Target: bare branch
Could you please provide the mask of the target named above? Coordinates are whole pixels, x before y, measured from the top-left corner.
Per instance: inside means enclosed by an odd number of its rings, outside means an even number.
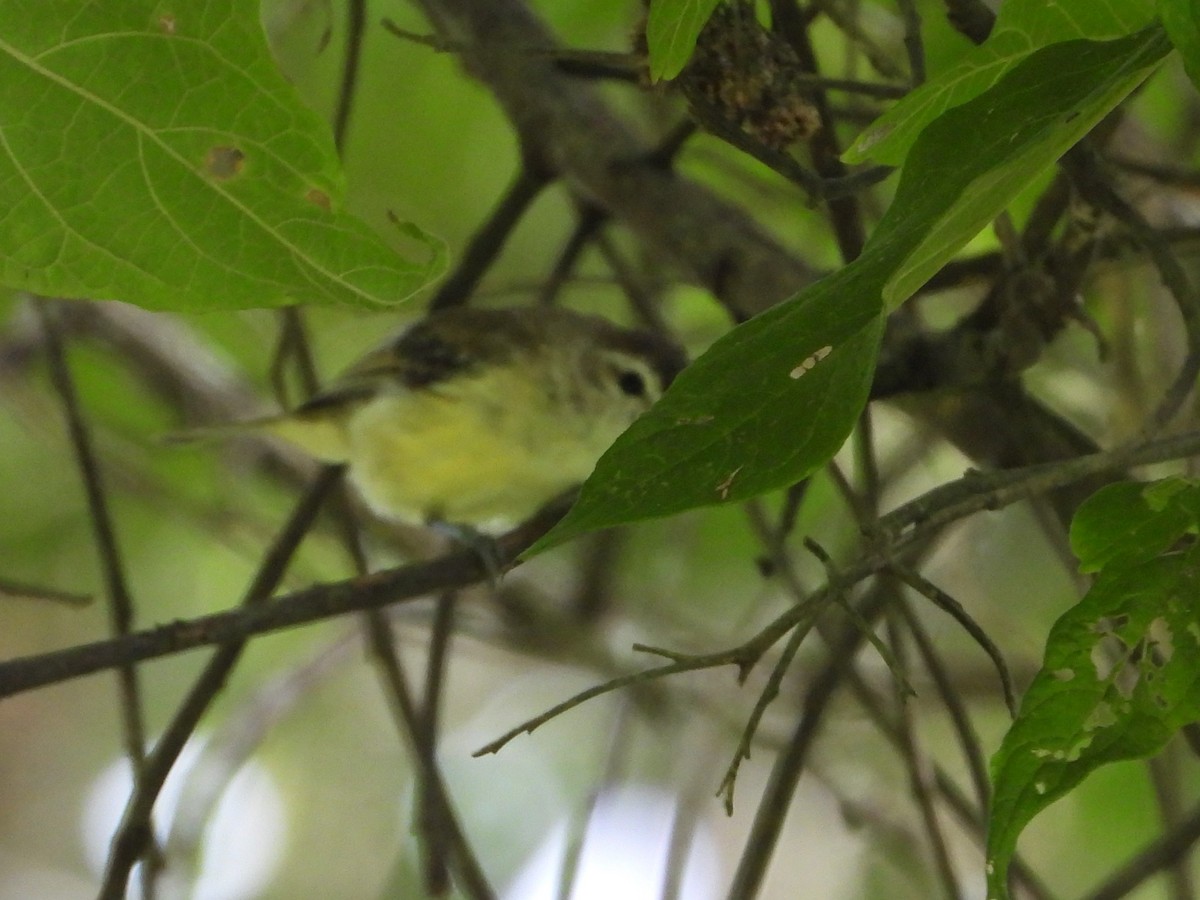
[[[417,563],[337,582],[318,585],[280,597],[270,604],[257,604],[175,622],[125,636],[0,663],[0,699],[24,691],[116,667],[202,647],[243,640],[257,634],[266,633],[417,598],[448,589],[465,587],[489,578],[492,574],[475,550],[461,550],[429,562]],[[505,570],[517,564],[517,557],[561,516],[562,508],[551,510],[498,541],[498,561]]]
[[[790,296],[812,280],[813,272],[761,229],[743,211],[694,182],[647,162],[650,150],[586,83],[563,73],[547,55],[513,52],[513,48],[559,48],[552,35],[519,0],[421,0],[420,5],[445,38],[460,42],[462,65],[488,86],[509,117],[526,152],[532,152],[577,193],[597,203],[679,267],[684,277],[709,289],[741,320]]]
[[[194,683],[146,760],[141,778],[137,779],[112,844],[99,896],[103,900],[119,900],[124,897],[130,871],[152,838],[151,817],[154,805],[171,770],[202,717],[222,688],[244,649],[246,637],[224,641]],[[265,556],[243,602],[244,608],[262,607],[283,576],[293,553],[315,520],[321,505],[340,480],[341,469],[326,468],[310,490],[300,501],[272,547]]]

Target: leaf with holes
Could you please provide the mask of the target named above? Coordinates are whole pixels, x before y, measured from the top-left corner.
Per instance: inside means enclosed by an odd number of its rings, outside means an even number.
[[[1007,898],[1007,869],[1021,831],[1036,814],[1077,786],[1091,771],[1109,762],[1146,757],[1160,750],[1182,726],[1200,718],[1200,614],[1194,601],[1200,586],[1200,547],[1187,552],[1168,555],[1130,566],[1111,565],[1103,570],[1083,600],[1059,619],[1049,634],[1043,665],[1026,694],[1020,712],[992,761],[994,792],[987,845],[989,898]]]
[[[255,4],[224,0],[156,4],[140,0],[80,3],[75,0],[11,0],[0,5],[0,240],[0,285],[58,296],[121,299],[154,309],[206,309],[272,306],[295,302],[376,305],[398,301],[426,283],[441,263],[440,244],[417,232],[422,259],[403,259],[360,220],[342,211],[342,177],[327,124],[305,107],[271,60]]]
[[[843,157],[850,163],[874,162],[899,166],[925,127],[948,110],[982,94],[1033,53],[1052,44],[1080,39],[1104,41],[1128,36],[1148,26],[1155,16],[1153,0],[1058,0],[1054,4],[1039,0],[1009,0],[1002,4],[990,36],[984,43],[970,50],[959,63],[909,94],[863,131]]]
[[[1189,531],[1194,531],[1200,521],[1200,486],[1186,479],[1171,478],[1149,483],[1125,482],[1106,486],[1087,499],[1078,509],[1071,524],[1070,537],[1071,548],[1080,561],[1080,572],[1095,572],[1109,565],[1130,565],[1152,559],[1167,550]]]
[[[646,22],[646,32],[651,80],[655,82],[664,79],[673,79],[684,68],[694,51],[698,37],[720,0],[652,0]]]

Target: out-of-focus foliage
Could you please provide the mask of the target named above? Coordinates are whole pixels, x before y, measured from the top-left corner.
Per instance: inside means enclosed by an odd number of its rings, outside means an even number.
[[[708,292],[621,222],[607,222],[566,283],[560,301],[622,320],[632,315],[610,261],[617,258],[698,360],[673,393],[605,458],[568,527],[574,531],[685,509],[684,513],[554,547],[500,580],[459,600],[437,752],[466,831],[495,887],[511,898],[552,895],[575,860],[577,884],[615,896],[658,895],[672,865],[689,899],[720,896],[742,861],[778,751],[789,748],[829,658],[815,631],[782,673],[727,819],[712,796],[780,650],[773,646],[739,684],[732,666],[680,676],[590,702],[484,759],[470,754],[508,728],[597,682],[657,663],[631,643],[706,654],[740,644],[830,582],[851,605],[891,590],[884,637],[918,695],[905,699],[872,649],[838,663],[854,680],[828,703],[759,897],[929,898],[949,891],[935,858],[943,851],[964,895],[983,891],[989,859],[996,897],[1012,852],[1059,896],[1083,895],[1187,816],[1197,793],[1196,768],[1172,734],[1195,715],[1193,581],[1196,488],[1184,480],[1122,484],[1095,495],[1074,518],[1070,547],[1094,585],[1081,584],[1050,505],[1038,500],[981,514],[945,529],[907,560],[993,636],[1026,696],[1017,722],[1008,720],[992,668],[960,625],[890,576],[842,586],[841,574],[877,551],[871,518],[977,466],[939,424],[997,381],[864,406],[884,329],[951,328],[1003,293],[1009,315],[1057,269],[1041,260],[1077,222],[1070,212],[1034,247],[1018,240],[1063,186],[1053,160],[1116,106],[1111,165],[1152,159],[1162,172],[1114,177],[1192,273],[1194,204],[1184,179],[1197,160],[1194,3],[1140,2],[1005,2],[990,41],[976,49],[947,23],[945,3],[917,1],[928,83],[902,98],[830,91],[844,159],[904,164],[903,172],[851,194],[869,244],[857,263],[843,267],[829,206],[711,135],[691,135],[671,163],[751,215],[782,246],[826,278],[736,330]],[[0,256],[4,283],[17,289],[124,302],[62,306],[69,361],[95,441],[141,628],[234,605],[310,470],[254,446],[165,448],[164,432],[276,409],[268,377],[279,321],[262,307],[302,300],[318,372],[328,377],[406,318],[366,310],[416,292],[433,274],[440,239],[453,266],[518,171],[522,151],[488,89],[463,73],[454,42],[434,49],[382,29],[383,17],[420,36],[434,29],[407,1],[372,2],[342,164],[327,126],[340,95],[347,9],[340,3],[274,0],[261,12],[273,59],[247,4],[0,2]],[[256,639],[201,727],[158,810],[170,873],[222,896],[424,896],[418,776],[353,622],[341,621]],[[10,293],[0,298],[0,660],[95,640],[110,628],[90,525],[30,303]],[[121,772],[122,709],[106,675],[0,701],[0,897],[92,896],[128,786]],[[1135,436],[1182,358],[1178,311],[1136,243],[1105,218],[1063,327],[1004,375],[1003,389],[1031,394],[1103,448]],[[714,2],[643,3],[535,2],[532,9],[572,48],[628,53],[644,23],[655,89],[607,83],[598,92],[653,142],[687,114],[671,87]],[[900,3],[812,4],[808,33],[824,76],[897,85],[909,78]],[[473,303],[534,302],[578,227],[579,194],[556,182],[522,216]],[[140,668],[150,740],[173,715],[207,654],[189,653]],[[980,759],[995,752],[995,820],[988,857],[979,850],[986,792],[915,634],[922,628],[972,726]],[[307,540],[284,589],[347,577],[352,570],[336,526],[328,522]],[[414,675],[426,666],[434,606],[423,601],[393,611],[404,665]],[[380,568],[438,548],[377,521],[364,526],[370,562]],[[93,595],[86,610],[5,591],[9,581]],[[982,416],[977,431],[1003,433],[1014,421]],[[1137,896],[1172,897],[1162,875]],[[1152,768],[1110,762],[1158,752]],[[633,885],[602,880],[636,868]],[[1069,189],[1067,208],[1095,212]],[[846,621],[832,602],[828,633]]]

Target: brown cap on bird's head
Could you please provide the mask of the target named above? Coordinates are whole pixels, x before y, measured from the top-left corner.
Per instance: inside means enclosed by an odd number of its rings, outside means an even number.
[[[670,385],[678,374],[687,366],[689,361],[685,350],[669,336],[661,332],[643,328],[624,328],[598,317],[588,317],[593,319],[598,332],[607,346],[644,359],[658,375],[664,389]]]

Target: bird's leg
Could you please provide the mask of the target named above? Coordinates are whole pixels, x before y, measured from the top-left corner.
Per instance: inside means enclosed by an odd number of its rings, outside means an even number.
[[[428,522],[429,527],[475,553],[486,571],[490,588],[495,591],[504,573],[502,560],[498,544],[495,538],[468,525],[453,523],[438,519],[433,519]]]

